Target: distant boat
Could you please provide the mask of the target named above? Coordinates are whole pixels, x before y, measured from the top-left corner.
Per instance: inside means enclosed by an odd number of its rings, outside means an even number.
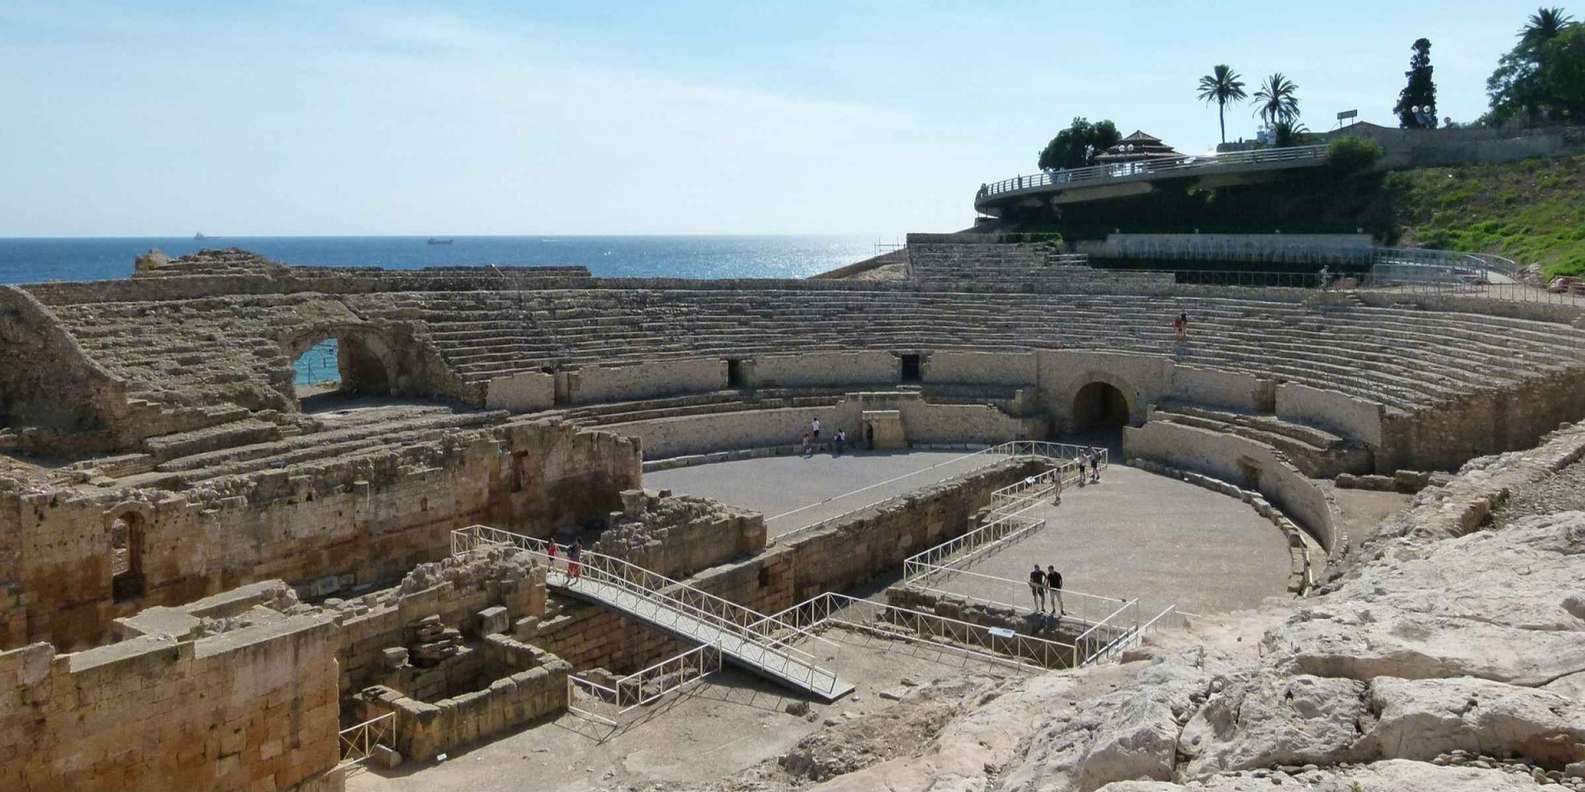
[[[449,245],[453,244],[454,240],[449,238],[430,238],[426,241],[428,245]]]
[[[193,237],[195,241],[202,241],[207,239],[208,237],[201,232],[197,232]]]

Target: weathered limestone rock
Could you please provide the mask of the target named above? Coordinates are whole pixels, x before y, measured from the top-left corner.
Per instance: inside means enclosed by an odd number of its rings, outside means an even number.
[[[1368,751],[1376,756],[1428,760],[1454,750],[1493,756],[1521,756],[1533,763],[1559,770],[1569,763],[1585,760],[1585,703],[1550,692],[1478,679],[1409,680],[1377,678],[1370,687],[1370,710],[1379,714],[1361,742]]]
[[[1100,792],[1216,792],[1267,792],[1271,790],[1289,790],[1311,792],[1503,792],[1510,790],[1551,789],[1555,787],[1542,787],[1527,775],[1517,775],[1500,770],[1468,767],[1448,767],[1403,760],[1395,760],[1367,765],[1303,772],[1292,775],[1270,770],[1258,770],[1211,777],[1187,787],[1172,783],[1142,782],[1113,783],[1101,788]]]
[[[1188,778],[1204,778],[1217,773],[1278,765],[1330,764],[1347,759],[1358,734],[1356,722],[1366,714],[1364,683],[1352,680],[1324,678],[1306,675],[1288,676],[1266,670],[1232,681],[1220,695],[1214,695],[1183,729],[1179,751],[1191,758],[1184,772]]]
[[[1585,670],[1585,624],[1568,607],[1585,577],[1585,512],[1566,512],[1523,519],[1502,530],[1478,532],[1425,547],[1401,542],[1388,547],[1380,559],[1361,568],[1332,592],[1296,611],[1282,627],[1267,634],[1264,646],[1283,664],[1297,673],[1369,679],[1376,676],[1419,678],[1471,676],[1525,685],[1544,685],[1563,676]]]

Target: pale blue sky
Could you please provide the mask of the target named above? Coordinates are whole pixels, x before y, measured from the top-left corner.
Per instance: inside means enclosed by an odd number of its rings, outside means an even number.
[[[1037,151],[1072,115],[1114,119],[1125,133],[1142,127],[1184,151],[1205,152],[1217,141],[1216,112],[1194,99],[1196,79],[1220,61],[1234,65],[1254,88],[1264,74],[1280,70],[1297,82],[1306,123],[1328,129],[1337,111],[1358,107],[1363,119],[1390,123],[1414,38],[1431,38],[1442,114],[1469,121],[1485,110],[1484,81],[1536,3],[1501,0],[1335,0],[1294,10],[1274,2],[997,3],[848,2],[744,3],[509,2],[440,4],[291,2],[94,2],[0,0],[0,236],[222,234],[401,234],[847,233],[889,238],[910,230],[949,230],[967,225],[979,183],[1033,170]],[[1245,107],[1229,110],[1229,138],[1254,135],[1256,124]]]

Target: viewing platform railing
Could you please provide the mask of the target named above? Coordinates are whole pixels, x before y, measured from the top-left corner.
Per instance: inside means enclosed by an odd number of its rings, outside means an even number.
[[[1261,149],[1210,156],[1183,155],[1179,157],[1100,165],[1022,175],[984,185],[976,196],[976,203],[995,197],[1025,192],[1034,192],[1121,180],[1147,179],[1156,176],[1189,176],[1235,168],[1257,168],[1262,165],[1289,167],[1320,164],[1326,160],[1328,146],[1324,145]]]

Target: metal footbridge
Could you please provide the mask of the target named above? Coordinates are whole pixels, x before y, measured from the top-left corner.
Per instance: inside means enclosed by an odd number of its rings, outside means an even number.
[[[724,659],[774,682],[831,702],[853,691],[853,686],[818,664],[814,655],[790,645],[789,641],[804,638],[825,641],[805,630],[625,561],[606,555],[586,551],[581,554],[579,574],[573,577],[564,547],[554,557],[548,554],[549,542],[479,524],[452,532],[453,556],[489,546],[509,546],[528,552],[548,567],[547,586],[555,591],[614,610],[688,642],[716,647]]]

